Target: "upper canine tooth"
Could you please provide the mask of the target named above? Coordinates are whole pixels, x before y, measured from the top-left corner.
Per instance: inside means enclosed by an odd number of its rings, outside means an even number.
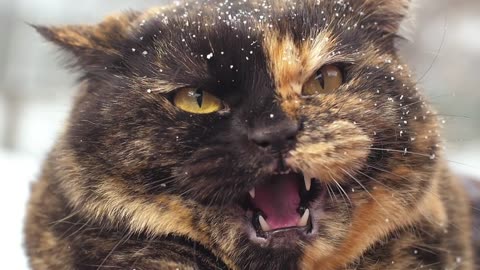
[[[309,210],[308,208],[307,208],[304,213],[297,225],[297,226],[302,227],[308,226],[307,225],[308,221],[310,215]]]
[[[304,179],[305,185],[307,191],[310,191],[312,182],[312,177],[311,177],[308,175],[304,175]]]
[[[270,227],[262,215],[259,215],[259,222],[263,231],[266,232],[271,231],[271,228]]]
[[[249,192],[250,195],[253,200],[255,197],[255,188],[252,188]]]

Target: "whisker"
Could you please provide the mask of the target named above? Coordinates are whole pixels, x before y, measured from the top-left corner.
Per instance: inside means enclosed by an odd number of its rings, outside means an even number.
[[[415,84],[419,84],[428,74],[430,72],[437,61],[442,50],[445,44],[447,34],[448,26],[448,19],[446,14],[444,20],[444,25],[443,30],[442,39],[434,58],[431,63],[430,65],[423,75],[419,78]]]
[[[102,261],[98,267],[97,270],[99,270],[101,269],[108,259],[119,246],[124,243],[128,241],[132,235],[132,233],[131,232],[127,232],[115,245],[106,256]]]
[[[337,187],[337,190],[339,190],[342,197],[345,203],[348,203],[345,201],[345,197],[343,195],[344,193],[351,207],[352,206],[353,206],[352,202],[351,202],[350,198],[347,193],[335,178],[332,176],[330,172],[329,173],[329,174],[332,180],[333,180]]]
[[[390,187],[378,180],[364,173],[359,170],[356,170],[357,173],[361,174],[366,177],[370,179],[376,183],[381,185],[385,188],[389,190],[394,193],[397,192],[396,190]],[[414,197],[414,196],[410,194],[406,194],[412,197],[413,199]]]
[[[435,157],[433,154],[429,155],[427,154],[414,152],[406,150],[389,149],[383,148],[368,148],[366,149],[379,151],[394,152],[398,153],[411,154],[426,157],[434,159]]]
[[[347,171],[346,170],[342,168],[341,170],[345,173],[363,188],[368,195],[381,207],[383,208],[382,204],[380,204],[380,203],[367,189],[359,180]]]
[[[329,194],[329,199],[330,197],[331,202],[335,202],[334,201],[333,195],[334,196],[336,197],[333,191],[332,189],[331,191],[331,186],[327,184],[326,186],[328,194]]]
[[[431,159],[435,159],[437,155],[433,154],[429,155],[427,154],[414,152],[406,150],[389,149],[385,148],[366,148],[369,150],[381,151],[390,152],[402,153],[406,154],[410,154],[424,157],[428,157]],[[459,162],[447,159],[444,159],[445,161],[459,165],[460,165],[473,169],[479,169],[475,167],[474,166]]]

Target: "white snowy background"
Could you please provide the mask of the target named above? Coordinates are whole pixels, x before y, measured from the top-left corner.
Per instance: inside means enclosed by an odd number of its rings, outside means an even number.
[[[0,204],[2,241],[0,248],[3,269],[28,269],[22,245],[23,218],[30,184],[38,174],[42,160],[52,145],[67,115],[75,89],[73,76],[62,69],[59,55],[53,46],[43,41],[26,23],[57,24],[96,22],[106,15],[115,11],[130,9],[143,9],[166,2],[149,0],[84,0],[80,1],[50,0],[0,0]],[[424,92],[446,121],[444,133],[448,141],[446,152],[451,166],[459,172],[480,176],[480,50],[480,0],[422,0],[417,3],[415,16],[406,23],[404,32],[410,40],[400,44],[404,56],[414,69]],[[416,22],[417,28],[412,27]]]

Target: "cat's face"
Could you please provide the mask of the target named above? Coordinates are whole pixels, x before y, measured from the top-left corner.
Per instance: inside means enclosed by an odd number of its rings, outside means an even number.
[[[182,4],[143,13],[132,13],[110,18],[96,27],[38,28],[47,37],[73,53],[85,79],[85,88],[77,100],[62,146],[76,176],[65,187],[74,204],[82,205],[87,214],[157,235],[171,233],[186,236],[210,248],[230,265],[247,266],[256,269],[285,269],[325,262],[323,270],[357,256],[384,235],[409,222],[409,214],[415,215],[415,203],[425,198],[431,185],[428,181],[435,163],[436,133],[433,118],[418,94],[406,66],[399,62],[393,44],[398,26],[406,11],[407,0],[372,0],[342,1],[324,0],[280,3],[211,2]]]

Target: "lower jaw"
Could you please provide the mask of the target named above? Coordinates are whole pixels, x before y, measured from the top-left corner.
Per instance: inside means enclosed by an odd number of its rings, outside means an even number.
[[[296,249],[300,248],[300,245],[304,245],[313,242],[317,236],[317,227],[314,221],[321,219],[323,211],[322,208],[322,201],[325,196],[321,196],[318,200],[309,204],[310,214],[307,226],[301,227],[297,227],[283,228],[267,232],[261,231],[254,227],[250,221],[253,214],[250,210],[247,216],[247,225],[246,223],[248,237],[252,243],[259,245],[264,248],[279,249]]]
[[[299,208],[304,210],[298,210],[301,217],[296,226],[279,228],[277,229],[265,231],[262,226],[258,223],[258,217],[254,217],[252,220],[252,225],[255,229],[257,237],[267,239],[275,235],[292,230],[296,230],[303,231],[307,234],[307,233],[311,233],[312,229],[311,216],[309,209],[303,206]],[[257,220],[257,223],[255,227],[255,220]],[[301,221],[306,218],[303,222]]]
[[[259,237],[256,232],[252,230],[248,232],[249,236],[251,242],[263,248],[275,249],[282,250],[295,250],[299,249],[303,245],[313,242],[315,234],[312,232],[314,228],[306,227],[300,228],[287,228],[265,233],[265,237]]]

